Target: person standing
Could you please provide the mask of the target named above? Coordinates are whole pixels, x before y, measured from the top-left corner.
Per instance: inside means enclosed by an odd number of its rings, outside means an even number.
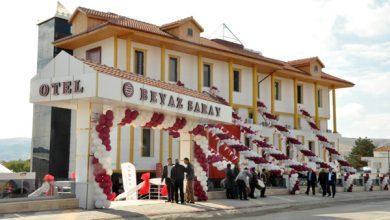
[[[317,182],[317,177],[315,171],[314,173],[312,169],[309,169],[308,173],[307,174],[307,186],[306,195],[309,195],[310,187],[312,190],[312,194],[315,195],[315,189]]]
[[[325,169],[321,169],[321,170],[319,174],[319,181],[322,191],[322,196],[324,197],[326,195],[327,191],[327,173]]]
[[[174,200],[174,187],[173,182],[171,176],[171,172],[174,165],[173,166],[172,160],[173,159],[169,158],[167,160],[167,165],[164,166],[163,171],[162,177],[161,179],[161,183],[165,180],[165,185],[166,183],[168,193],[168,197],[167,202],[173,202]]]
[[[249,183],[251,192],[250,190],[250,192],[249,197],[253,199],[257,199],[256,198],[254,195],[255,189],[258,189],[260,191],[262,190],[262,186],[261,188],[259,184],[258,180],[259,182],[259,177],[254,167],[253,167],[250,169],[251,173],[251,177]]]
[[[240,200],[248,200],[247,195],[247,186],[246,182],[252,177],[251,173],[248,170],[248,168],[244,168],[244,170],[240,171],[237,177],[236,176],[236,180],[238,187],[238,192]]]
[[[235,177],[234,172],[231,168],[231,164],[227,164],[226,175],[225,187],[226,189],[226,198],[229,199],[233,199],[235,198],[234,193]]]
[[[180,198],[181,204],[184,204],[184,200],[183,183],[184,179],[185,167],[184,166],[180,164],[178,159],[175,160],[175,165],[172,169],[171,174],[174,185],[174,194],[175,202],[178,203],[179,203],[179,190],[180,192]]]
[[[332,198],[334,198],[336,193],[336,174],[331,167],[329,170],[329,172],[327,176],[327,189],[328,197],[330,197],[331,195],[331,191],[332,189]]]
[[[268,184],[268,176],[269,176],[264,168],[263,168],[261,173],[260,175],[260,179],[263,183],[263,186],[260,186],[264,188],[262,188],[260,197],[264,198],[266,197],[265,193],[267,184]]]
[[[237,164],[235,164],[233,170],[233,176],[235,181],[234,182],[233,189],[232,194],[233,192],[233,199],[239,198],[238,197],[238,186],[236,180],[237,177],[240,172],[239,165]]]
[[[186,202],[189,203],[195,203],[194,194],[193,182],[194,180],[195,175],[194,174],[194,168],[192,164],[190,162],[188,158],[184,158],[184,162],[186,165],[187,166],[185,172],[186,170],[187,175],[186,176],[187,181],[186,188]]]

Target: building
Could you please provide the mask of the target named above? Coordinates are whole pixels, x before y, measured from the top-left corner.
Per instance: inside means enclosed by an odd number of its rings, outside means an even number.
[[[362,157],[362,160],[368,162],[367,166],[371,168],[371,172],[374,173],[381,174],[385,174],[390,172],[390,146],[383,146],[376,148],[374,151],[374,156],[372,157]]]
[[[231,109],[235,109],[244,120],[262,130],[268,141],[294,159],[305,162],[305,158],[296,151],[287,148],[284,139],[270,128],[263,126],[263,120],[256,110],[258,100],[264,102],[279,119],[292,129],[297,138],[326,161],[331,160],[299,113],[298,107],[302,107],[315,117],[315,121],[325,136],[337,147],[341,136],[337,131],[336,108],[336,89],[352,87],[353,83],[323,72],[324,64],[318,57],[314,57],[286,62],[264,56],[239,44],[220,39],[207,39],[200,36],[204,29],[192,16],[168,24],[156,25],[132,19],[116,14],[78,7],[69,19],[71,35],[54,39],[53,46],[69,53],[62,52],[44,67],[39,69],[37,76],[33,78],[31,89],[31,101],[36,104],[53,106],[59,109],[73,109],[66,117],[67,129],[60,137],[68,139],[69,148],[64,149],[68,173],[76,172],[76,178],[83,182],[80,186],[81,191],[90,192],[86,184],[88,177],[88,153],[84,148],[90,145],[88,137],[80,135],[87,130],[92,130],[84,118],[93,118],[93,113],[102,111],[105,105],[127,106],[126,99],[115,89],[121,87],[125,79],[163,90],[168,90],[177,95],[184,94],[208,105],[214,105],[221,109],[221,117],[205,117],[201,115],[189,115],[196,121],[229,123]],[[112,167],[115,173],[120,173],[120,164],[129,161],[134,164],[139,172],[149,171],[155,174],[157,165],[163,163],[168,157],[177,158],[192,157],[191,137],[172,138],[167,131],[114,125],[110,134],[112,149]],[[218,88],[219,94],[227,101],[228,105],[212,99],[206,94],[213,87]],[[68,88],[68,80],[74,85],[79,85],[81,79],[84,90],[81,94],[66,95],[72,93]],[[47,118],[40,118],[34,113],[34,134],[41,123],[48,123]],[[155,107],[149,103],[131,102],[141,109],[151,110]],[[56,138],[52,136],[49,149],[50,155],[56,151]],[[168,114],[188,114],[188,112],[163,109]],[[42,126],[53,131],[53,123]],[[329,119],[333,121],[333,131],[328,127]],[[48,165],[57,163],[55,159],[49,159]],[[183,88],[175,86],[179,83],[185,84]],[[51,47],[48,41],[39,42]],[[329,118],[332,110],[334,118]],[[73,92],[81,90],[75,87]]]

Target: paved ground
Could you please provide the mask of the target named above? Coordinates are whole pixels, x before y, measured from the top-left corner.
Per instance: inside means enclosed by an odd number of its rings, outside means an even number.
[[[363,207],[366,203],[375,201],[379,203],[390,201],[390,191],[375,191],[372,192],[337,193],[335,198],[331,198],[319,196],[294,195],[274,196],[270,196],[264,199],[253,199],[249,201],[231,200],[211,200],[208,202],[197,203],[193,205],[181,205],[168,203],[164,203],[160,201],[148,201],[136,204],[129,202],[121,202],[115,203],[111,209],[101,210],[93,210],[87,211],[78,209],[74,210],[69,210],[44,212],[9,214],[1,216],[0,218],[13,218],[36,219],[42,220],[51,219],[64,219],[68,220],[77,219],[171,219],[206,218],[220,219],[233,218],[241,219],[248,217],[260,216],[269,217],[269,219],[282,219],[283,217],[289,217],[289,213],[293,213],[298,218],[303,219],[298,215],[311,215],[317,219],[322,219],[316,214],[342,214],[337,210],[342,211],[344,206],[348,205],[346,210],[350,210],[360,206],[364,209],[370,210],[370,207]],[[390,214],[390,206],[378,208],[378,212],[389,212]],[[320,216],[324,219],[332,219],[332,216]],[[274,213],[279,213],[280,217],[272,218]],[[306,213],[302,210],[310,210]],[[376,218],[370,218],[370,220],[374,220]],[[375,207],[374,204],[371,208]]]
[[[323,208],[314,209],[299,211],[292,211],[277,213],[270,214],[261,216],[261,220],[300,220],[304,219],[321,220],[345,220],[349,219],[354,220],[390,220],[390,201],[371,202],[349,205],[344,205],[334,206]],[[256,220],[260,217],[256,216],[254,217],[245,217],[245,219],[252,220]],[[240,216],[232,219],[244,219]]]

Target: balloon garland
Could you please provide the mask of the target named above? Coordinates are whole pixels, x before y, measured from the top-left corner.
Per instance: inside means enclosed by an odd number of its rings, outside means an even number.
[[[365,190],[366,191],[373,191],[373,181],[368,173],[367,172],[364,176]]]
[[[298,177],[298,173],[294,170],[293,169],[289,175],[289,188],[290,194],[295,195],[295,194],[299,194],[300,187],[300,183]]]
[[[325,148],[329,153],[339,164],[344,171],[347,172],[347,178],[345,182],[344,180],[344,183],[349,185],[344,186],[344,187],[348,192],[352,192],[353,184],[353,174],[357,173],[356,172],[356,169],[352,167],[348,161],[341,155],[327,139],[327,138],[322,135],[320,130],[317,126],[309,112],[305,111],[302,107],[299,110],[306,121],[315,135],[320,144],[325,147]]]
[[[343,183],[344,191],[348,192],[352,192],[353,190],[353,177],[351,173],[346,173],[345,175],[344,173]]]
[[[297,139],[294,137],[286,126],[280,124],[276,115],[274,115],[268,112],[265,104],[259,101],[258,100],[257,106],[258,104],[258,109],[263,118],[267,124],[271,127],[275,128],[276,131],[281,134],[286,138],[286,144],[296,148],[297,150],[301,152],[303,156],[307,157],[310,161],[315,163],[321,168],[327,168],[334,167],[334,165],[329,163],[324,162],[324,161],[313,152],[310,150],[303,144]]]
[[[108,208],[110,205],[110,201],[114,201],[116,194],[111,191],[112,184],[111,177],[112,173],[110,151],[111,151],[110,134],[110,129],[113,125],[113,113],[110,109],[104,114],[100,114],[99,120],[97,124],[93,130],[91,135],[92,141],[92,145],[91,150],[93,154],[92,162],[93,166],[93,170],[95,190],[95,208]]]
[[[208,189],[207,182],[208,177],[207,176],[208,166],[206,156],[203,152],[199,145],[195,144],[194,152],[195,154],[194,166],[195,174],[196,178],[194,184],[194,195],[197,197],[198,201],[207,201],[208,199],[206,193]]]

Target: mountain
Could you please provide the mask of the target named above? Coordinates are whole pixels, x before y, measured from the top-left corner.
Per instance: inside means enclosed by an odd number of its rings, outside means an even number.
[[[10,138],[6,139],[0,139],[0,161],[6,161],[22,159],[29,159],[31,154],[31,138]]]

